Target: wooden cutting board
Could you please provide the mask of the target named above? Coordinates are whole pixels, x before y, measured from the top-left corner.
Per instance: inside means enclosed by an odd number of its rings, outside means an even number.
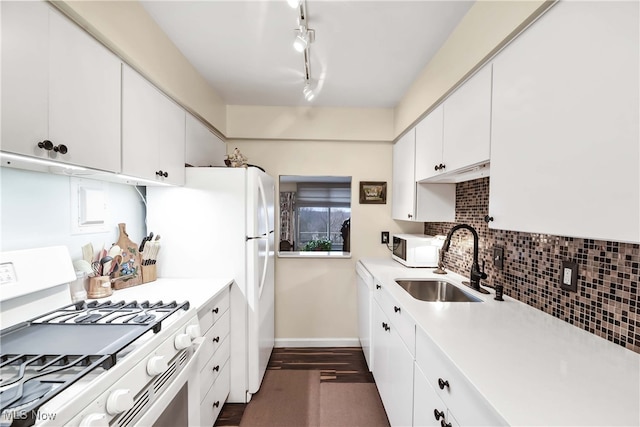
[[[126,224],[120,223],[118,225],[120,233],[119,238],[116,244],[122,249],[122,262],[114,276],[113,289],[121,289],[133,286],[140,285],[142,282],[141,255],[138,250],[139,245],[131,240],[126,232]]]

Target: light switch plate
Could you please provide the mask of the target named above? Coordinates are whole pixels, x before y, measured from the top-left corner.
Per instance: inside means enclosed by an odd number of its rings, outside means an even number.
[[[577,263],[569,261],[562,261],[562,264],[560,274],[560,283],[561,289],[566,290],[572,292],[577,292],[577,285],[578,267]]]

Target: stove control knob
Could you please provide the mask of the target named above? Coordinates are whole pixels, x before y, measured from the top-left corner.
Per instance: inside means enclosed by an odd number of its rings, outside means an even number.
[[[167,361],[165,360],[165,356],[153,356],[148,360],[147,365],[147,373],[151,376],[155,376],[160,374],[166,371],[168,367]]]
[[[107,400],[106,409],[109,414],[114,415],[121,413],[130,409],[133,407],[134,403],[133,395],[131,393],[129,389],[115,389],[109,396]]]
[[[102,413],[93,413],[84,417],[81,421],[79,425],[81,427],[108,427],[109,425],[106,414]]]
[[[191,344],[191,337],[187,334],[181,333],[183,334],[179,334],[175,337],[174,344],[174,345],[177,350],[181,350],[187,348],[192,345]]]
[[[193,325],[188,325],[186,328],[186,333],[193,339],[197,338],[201,336],[201,333],[200,326],[196,324],[191,324]]]

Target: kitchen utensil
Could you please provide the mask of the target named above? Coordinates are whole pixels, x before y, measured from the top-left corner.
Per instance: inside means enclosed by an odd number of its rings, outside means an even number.
[[[101,266],[99,262],[98,261],[94,261],[91,265],[94,278],[95,277],[97,277],[101,275]]]
[[[82,254],[83,260],[87,261],[89,264],[94,261],[93,260],[94,249],[91,243],[89,243],[82,246]]]
[[[80,259],[82,260],[77,260],[73,261],[73,266],[75,271],[80,271],[90,275],[94,273],[94,271],[90,262],[89,262],[84,259]]]
[[[120,223],[118,225],[120,233],[119,239],[116,243],[122,250],[122,260],[119,266],[119,270],[114,272],[114,289],[120,289],[141,284],[142,283],[141,264],[141,255],[139,251],[139,245],[135,243],[131,240],[126,232],[126,224]]]
[[[114,244],[109,250],[107,254],[107,256],[112,258],[113,259],[108,261],[104,264],[103,269],[103,273],[106,275],[110,275],[112,270],[112,261],[116,256],[120,256],[121,254],[121,249],[118,245]]]

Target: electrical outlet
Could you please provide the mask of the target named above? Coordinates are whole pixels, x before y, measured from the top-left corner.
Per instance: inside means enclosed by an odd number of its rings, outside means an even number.
[[[494,247],[493,248],[493,263],[496,268],[500,270],[502,270],[504,265],[504,249],[505,248],[496,246]]]
[[[381,243],[384,244],[388,244],[389,242],[389,232],[387,231],[382,231],[381,234]]]
[[[569,261],[562,261],[560,283],[561,289],[573,292],[577,292],[577,284],[578,268],[577,263]]]

